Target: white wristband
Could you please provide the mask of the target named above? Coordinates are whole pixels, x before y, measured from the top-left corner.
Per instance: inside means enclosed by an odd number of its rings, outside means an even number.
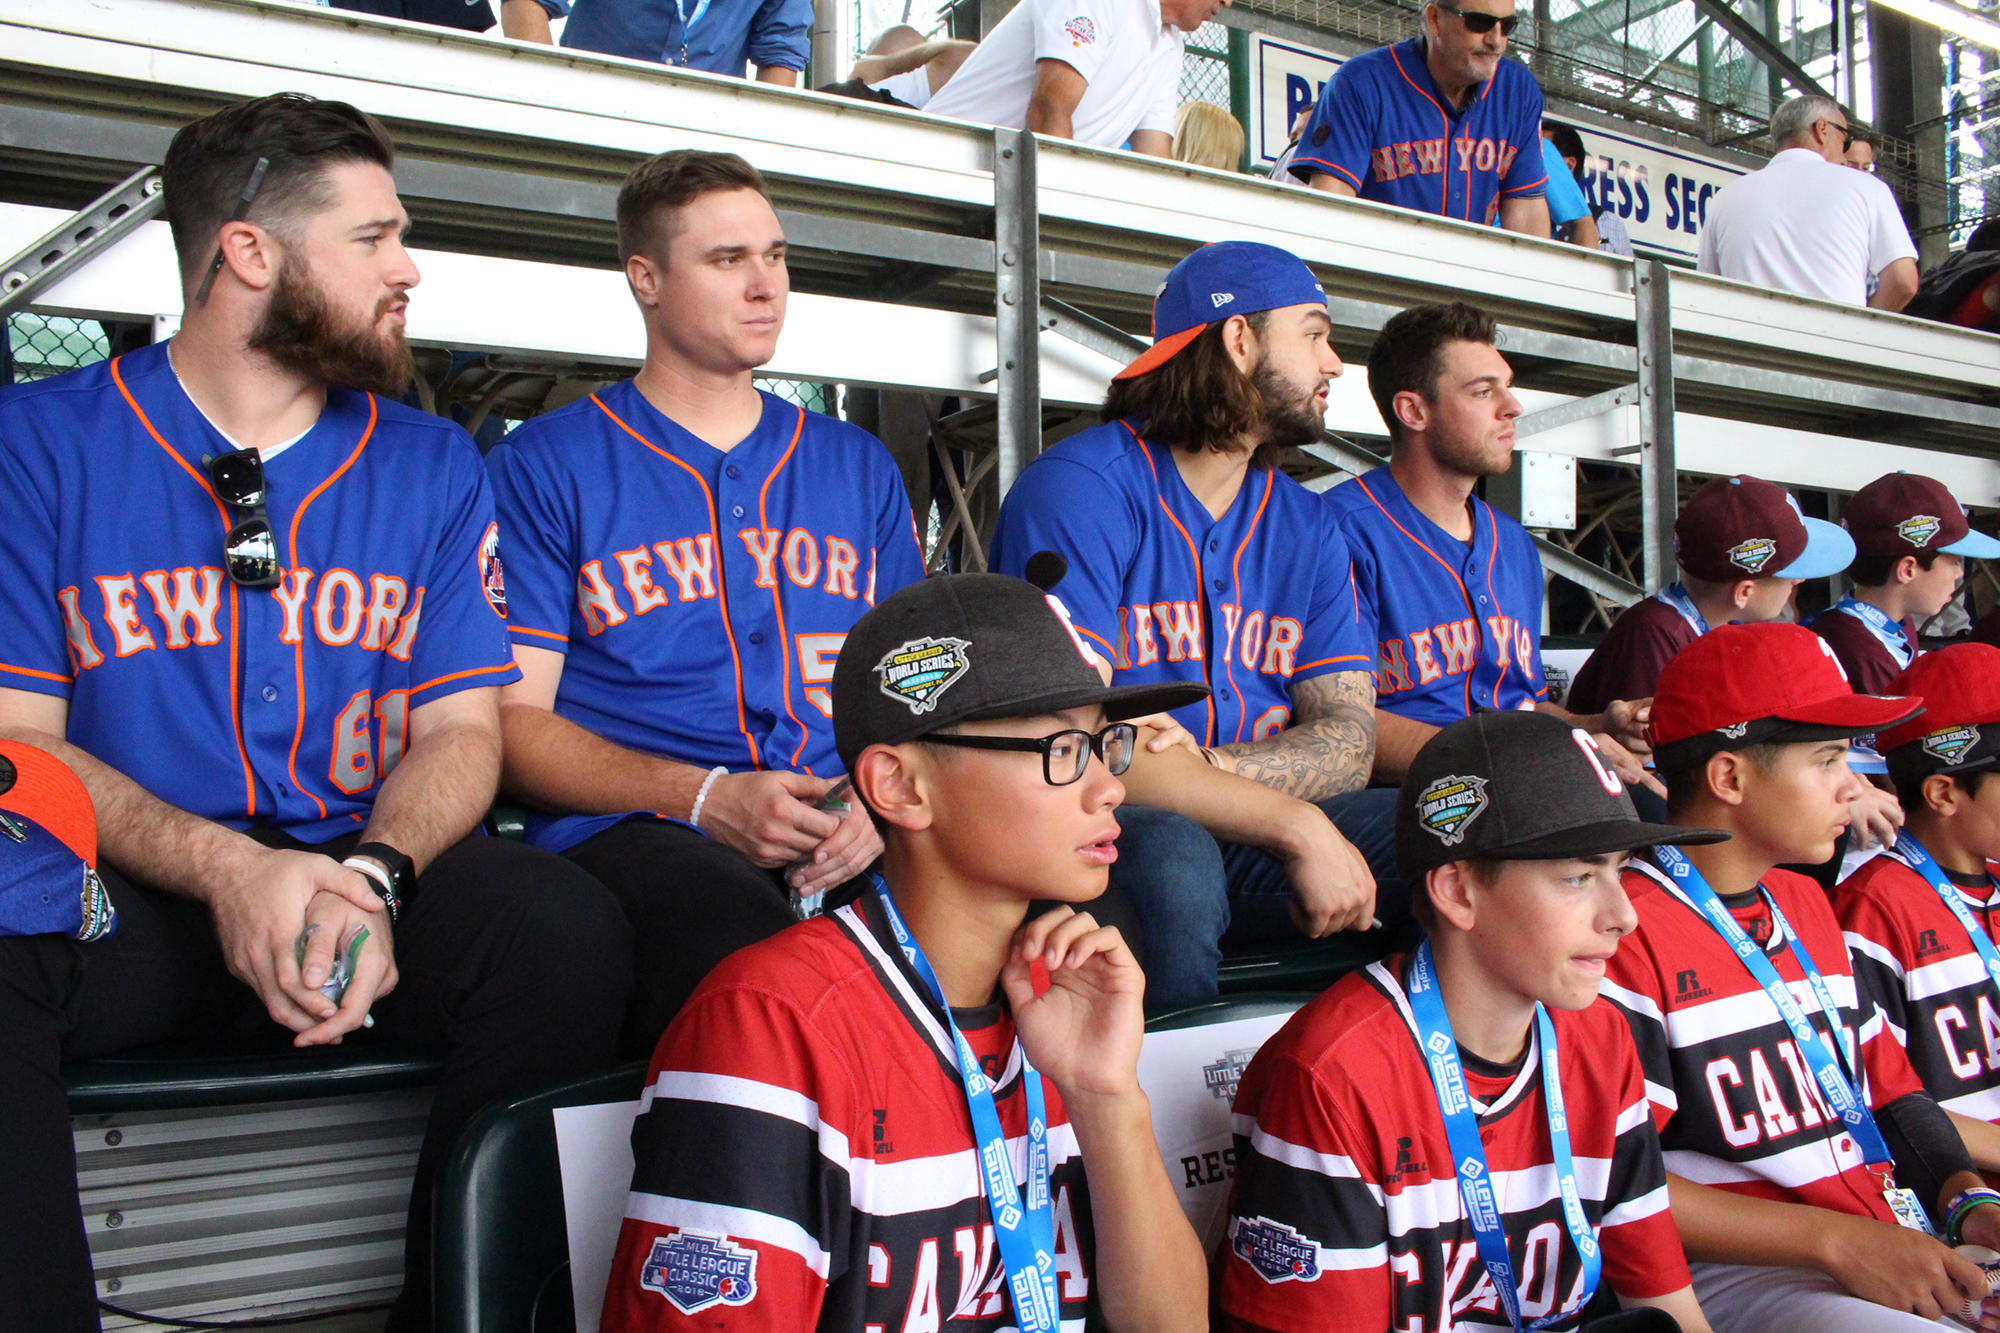
[[[341,862],[342,866],[361,873],[378,884],[384,893],[393,896],[393,885],[386,871],[373,861],[363,857],[356,856],[347,858]]]
[[[699,830],[701,815],[705,801],[713,785],[719,777],[725,775],[728,771],[725,766],[717,766],[709,771],[699,789],[692,806],[689,822]]]

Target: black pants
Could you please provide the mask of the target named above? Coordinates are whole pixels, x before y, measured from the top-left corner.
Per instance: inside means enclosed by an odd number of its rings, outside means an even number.
[[[417,1166],[406,1240],[406,1287],[389,1327],[407,1331],[430,1327],[430,1228],[432,1183],[444,1154],[473,1113],[495,1098],[604,1067],[613,1061],[616,1027],[631,988],[629,929],[611,896],[566,861],[518,844],[474,836],[448,850],[427,868],[394,936],[400,984],[374,1006],[375,1034],[449,1048]],[[76,1185],[73,1143],[60,1065],[165,1040],[204,1037],[246,1026],[283,1045],[290,1035],[269,1021],[254,993],[227,972],[207,910],[195,902],[135,885],[107,869],[103,877],[119,913],[119,931],[109,939],[84,946],[56,936],[0,937],[0,1197],[15,1216],[0,1244],[0,1323],[43,1333],[82,1333],[100,1328]],[[357,839],[350,836],[317,849],[340,855]],[[274,845],[301,847],[281,836],[267,836]]]
[[[700,982],[727,955],[774,934],[795,922],[788,891],[778,871],[761,869],[734,848],[677,822],[632,817],[569,849],[567,857],[609,889],[624,909],[634,937],[634,995],[624,1030],[623,1052],[631,1056],[650,1057],[663,1031]]]

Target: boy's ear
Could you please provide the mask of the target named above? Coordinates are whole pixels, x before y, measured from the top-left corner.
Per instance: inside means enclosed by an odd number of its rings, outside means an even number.
[[[1732,584],[1730,590],[1730,602],[1738,610],[1745,609],[1755,594],[1757,579],[1743,579]]]
[[[1926,805],[1940,816],[1949,818],[1955,815],[1968,794],[1963,786],[1949,774],[1935,773],[1925,778],[1921,786],[1922,795]]]
[[[1906,584],[1912,581],[1923,571],[1916,555],[1906,555],[1897,560],[1893,568],[1891,582],[1898,585]]]
[[[1741,806],[1747,798],[1746,774],[1751,765],[1747,757],[1736,752],[1724,750],[1712,756],[1703,767],[1703,779],[1709,796],[1727,805]]]
[[[1429,896],[1437,921],[1463,931],[1470,931],[1476,923],[1476,909],[1472,894],[1478,883],[1471,871],[1470,862],[1449,862],[1428,872],[1425,889]]]
[[[872,810],[886,822],[901,829],[918,830],[930,827],[934,814],[928,803],[921,774],[916,771],[917,760],[910,752],[912,748],[875,745],[863,751],[855,763],[852,776],[857,791]]]

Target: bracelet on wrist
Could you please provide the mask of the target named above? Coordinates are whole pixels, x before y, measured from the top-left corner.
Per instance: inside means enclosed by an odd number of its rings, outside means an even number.
[[[725,766],[716,766],[710,770],[704,779],[693,802],[689,819],[689,823],[698,830],[701,828],[701,816],[705,802],[713,786],[720,776],[727,774],[728,770]]]
[[[1944,1234],[1948,1243],[1959,1244],[1962,1238],[1962,1225],[1965,1219],[1974,1209],[1985,1204],[2000,1204],[2000,1190],[1986,1187],[1973,1187],[1954,1195],[1945,1206]]]

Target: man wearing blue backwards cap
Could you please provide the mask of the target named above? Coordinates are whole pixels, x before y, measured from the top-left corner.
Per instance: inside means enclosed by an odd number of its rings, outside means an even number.
[[[1003,504],[993,546],[993,569],[1019,575],[1044,550],[1065,558],[1068,572],[1052,588],[1118,684],[1182,681],[1205,683],[1212,695],[1173,713],[1198,745],[1180,746],[1158,734],[1125,777],[1130,797],[1111,882],[1135,912],[1148,961],[1148,1008],[1157,1011],[1213,995],[1222,942],[1367,929],[1381,888],[1393,894],[1393,791],[1364,792],[1374,757],[1373,646],[1358,624],[1347,545],[1326,506],[1273,466],[1281,450],[1319,439],[1330,379],[1341,371],[1322,288],[1299,258],[1269,245],[1227,241],[1198,249],[1171,270],[1154,304],[1154,345],[1115,377],[1098,426],[1053,446],[1025,469]]]

